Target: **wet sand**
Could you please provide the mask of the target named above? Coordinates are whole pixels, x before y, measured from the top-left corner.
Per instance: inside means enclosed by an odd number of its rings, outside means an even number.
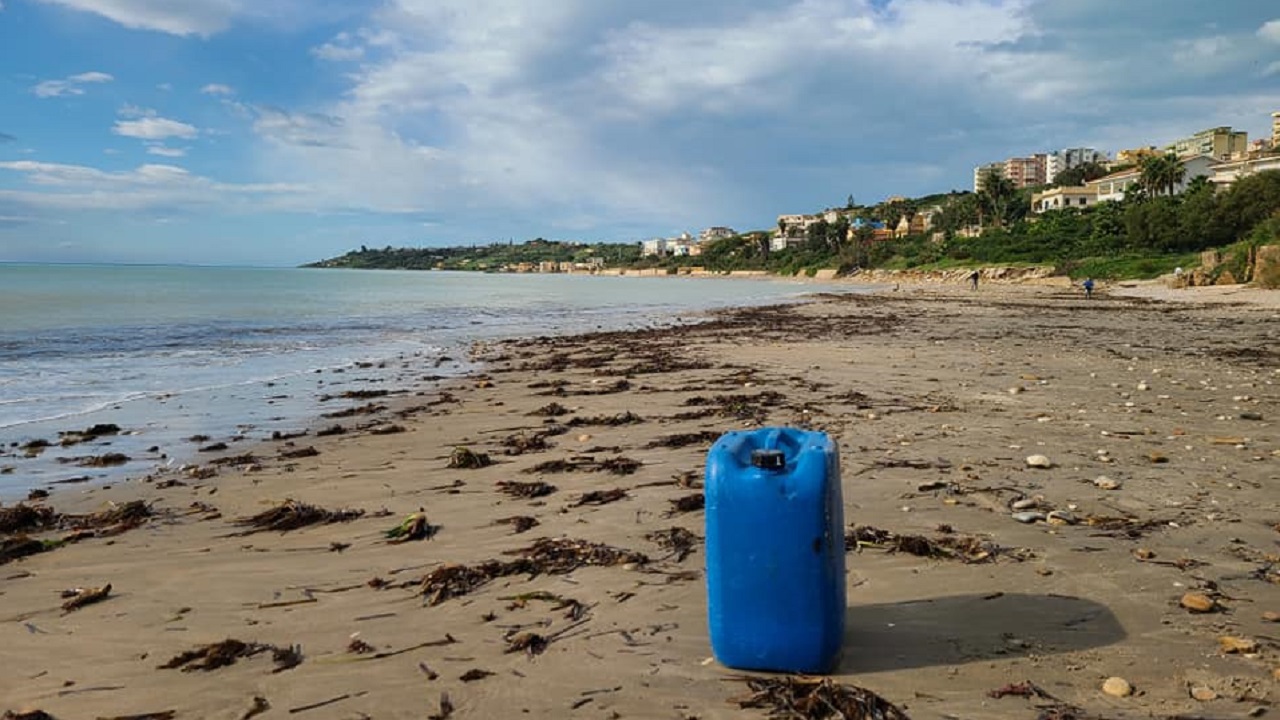
[[[1274,305],[1160,301],[1105,292],[1088,302],[1073,290],[987,285],[976,292],[940,285],[724,313],[705,325],[500,343],[476,348],[485,373],[418,396],[406,378],[423,367],[388,378],[388,396],[336,398],[333,405],[368,411],[324,421],[317,430],[341,424],[346,432],[228,448],[229,461],[100,489],[58,489],[44,504],[63,514],[88,513],[143,499],[152,516],[103,529],[83,519],[25,529],[31,538],[64,538],[81,526],[78,541],[0,565],[0,711],[41,709],[60,719],[172,712],[176,718],[622,718],[765,717],[730,700],[751,695],[738,673],[710,661],[698,498],[704,452],[723,430],[782,424],[825,430],[840,442],[849,548],[846,652],[835,681],[872,690],[913,718],[1244,717],[1277,712],[1280,614],[1280,393],[1280,325]],[[234,521],[274,509],[288,498],[327,511],[364,511],[356,518],[264,533]],[[185,652],[230,639],[256,645],[221,647],[243,656],[214,670],[162,668]],[[64,612],[62,591],[111,583],[105,600]],[[409,530],[425,537],[390,543],[386,534],[417,512],[426,520]],[[1115,698],[1101,689],[1108,677],[1124,677],[1135,694]]]

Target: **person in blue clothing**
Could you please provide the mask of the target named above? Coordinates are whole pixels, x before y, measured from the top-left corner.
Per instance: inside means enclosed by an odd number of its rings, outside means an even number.
[[[1086,278],[1082,285],[1085,291],[1087,299],[1091,298],[1094,286],[1094,280],[1090,277]]]

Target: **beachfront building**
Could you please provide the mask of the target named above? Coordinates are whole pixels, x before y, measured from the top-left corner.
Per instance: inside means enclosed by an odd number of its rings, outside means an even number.
[[[1280,149],[1280,111],[1272,112],[1272,122],[1271,145],[1272,149]]]
[[[1086,187],[1072,186],[1055,187],[1032,195],[1031,202],[1031,209],[1033,213],[1039,214],[1053,210],[1057,210],[1069,208],[1077,208],[1081,209],[1093,206],[1098,202],[1098,187]]]
[[[1113,168],[1124,166],[1140,164],[1146,158],[1164,154],[1154,146],[1148,146],[1121,150],[1116,153],[1115,160],[1108,164]]]
[[[778,236],[806,238],[810,227],[823,219],[823,215],[816,214],[814,215],[779,215],[778,220]]]
[[[642,256],[663,256],[667,254],[667,240],[664,238],[653,238],[641,242],[641,250]]]
[[[974,169],[973,185],[975,193],[982,191],[985,183],[985,179],[990,172],[996,172],[999,176],[1004,176],[1005,168],[1005,163],[1000,162],[976,166]]]
[[[1048,182],[1052,182],[1059,173],[1069,169],[1090,163],[1105,164],[1108,160],[1106,153],[1093,148],[1079,147],[1059,149],[1048,154],[1045,161],[1045,177]]]
[[[1097,192],[1096,202],[1114,201],[1118,202],[1123,200],[1128,189],[1141,179],[1141,167],[1131,167],[1088,182],[1084,187],[1093,189]],[[1206,155],[1199,155],[1182,159],[1184,178],[1174,187],[1174,194],[1182,194],[1194,178],[1203,176],[1212,179],[1214,175],[1214,169],[1222,163]]]
[[[736,236],[738,233],[731,228],[718,226],[706,228],[699,233],[699,242],[704,244]]]
[[[807,242],[807,237],[793,236],[779,234],[770,238],[770,250],[776,252],[799,247],[803,245]]]
[[[1201,131],[1189,137],[1179,139],[1166,149],[1182,158],[1191,158],[1197,156],[1206,156],[1218,160],[1229,160],[1234,156],[1248,153],[1248,136],[1246,131],[1236,131],[1227,125]]]
[[[1214,167],[1210,180],[1215,186],[1223,188],[1229,187],[1240,178],[1260,172],[1272,170],[1280,170],[1280,155],[1273,155],[1257,154],[1241,159],[1220,163]]]
[[[932,229],[934,216],[941,211],[939,207],[916,211],[909,216],[904,214],[900,219],[895,228],[893,234],[896,239],[910,235],[925,235]]]
[[[1048,155],[1041,153],[1026,157],[1013,157],[1006,160],[1004,176],[1010,180],[1014,187],[1018,189],[1046,184],[1048,180],[1047,176]]]

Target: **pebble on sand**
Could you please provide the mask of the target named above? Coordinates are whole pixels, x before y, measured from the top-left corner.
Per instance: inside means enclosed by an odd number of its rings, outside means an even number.
[[[1097,488],[1105,490],[1115,490],[1121,487],[1122,483],[1107,476],[1103,475],[1098,477],[1093,480],[1093,483]]]
[[[1134,690],[1131,684],[1122,677],[1114,676],[1107,679],[1102,686],[1102,691],[1108,695],[1115,697],[1127,697],[1132,694]]]
[[[1046,469],[1052,467],[1052,463],[1050,459],[1043,455],[1031,455],[1026,458],[1025,462],[1028,467]]]
[[[1183,595],[1180,602],[1182,607],[1194,613],[1207,613],[1212,612],[1218,608],[1216,600],[1202,593],[1189,592]]]
[[[1220,636],[1218,639],[1221,651],[1225,654],[1246,654],[1256,652],[1258,648],[1257,642],[1252,639],[1233,636]]]
[[[1196,685],[1189,688],[1189,693],[1192,698],[1199,701],[1206,702],[1217,699],[1218,695],[1212,688],[1204,685]]]

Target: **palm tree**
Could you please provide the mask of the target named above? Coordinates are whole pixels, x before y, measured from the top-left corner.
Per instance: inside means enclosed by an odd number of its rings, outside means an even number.
[[[1176,154],[1170,153],[1161,156],[1152,156],[1142,160],[1140,182],[1152,195],[1173,195],[1177,187],[1185,179],[1186,169],[1181,160]]]
[[[1016,189],[1011,180],[995,170],[989,170],[984,177],[978,199],[980,209],[989,211],[994,225],[998,228],[1002,226],[1006,216],[1009,203],[1016,193]]]

